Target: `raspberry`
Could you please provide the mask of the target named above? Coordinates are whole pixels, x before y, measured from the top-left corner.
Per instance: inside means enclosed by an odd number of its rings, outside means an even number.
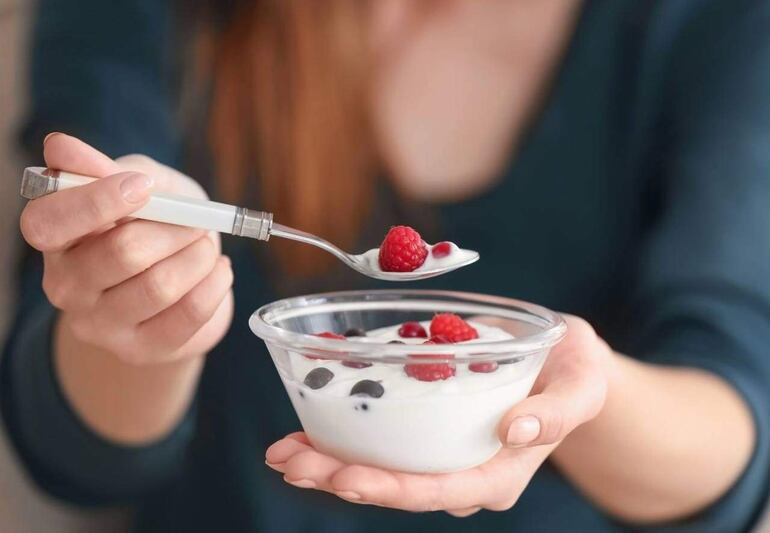
[[[315,334],[315,336],[324,338],[342,340],[346,340],[346,338],[342,335],[337,334],[332,332],[325,331],[320,333]],[[314,360],[324,360],[324,358],[312,355],[304,354],[306,358]]]
[[[455,366],[445,362],[432,364],[407,364],[404,368],[407,375],[420,381],[434,381],[447,379],[455,375]],[[448,355],[434,354],[415,354],[410,357],[417,359],[445,359]],[[439,344],[439,343],[429,340],[423,344]]]
[[[434,245],[431,252],[434,258],[438,259],[440,258],[447,257],[452,251],[451,243],[447,242],[448,241],[444,241]]]
[[[342,340],[346,340],[346,337],[342,335],[331,332],[325,331],[327,332],[322,332],[315,335],[315,336],[324,338]]]
[[[410,272],[416,270],[425,262],[428,252],[427,245],[422,239],[419,233],[409,226],[396,226],[391,228],[382,243],[379,250],[379,263],[382,270],[388,272]]]
[[[498,364],[493,361],[481,361],[483,362],[472,363],[468,365],[469,370],[473,372],[480,373],[487,373],[494,372],[498,368]]]
[[[432,336],[441,335],[445,336],[451,342],[461,342],[479,338],[477,330],[470,325],[457,315],[449,313],[435,315],[430,325],[430,332]]]
[[[406,322],[398,329],[398,335],[403,338],[427,338],[428,336],[426,331],[423,326],[416,322]]]
[[[433,344],[451,344],[453,343],[449,338],[444,335],[434,335],[427,341]]]

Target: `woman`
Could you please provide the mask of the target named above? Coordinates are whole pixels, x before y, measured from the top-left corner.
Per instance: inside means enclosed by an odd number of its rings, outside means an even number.
[[[483,260],[473,267],[423,285],[520,297],[571,313],[568,339],[553,351],[532,396],[518,405],[499,423],[505,448],[485,466],[455,474],[422,477],[343,463],[314,451],[301,432],[270,361],[244,324],[253,308],[279,296],[318,290],[373,286],[306,248],[224,241],[200,232],[142,221],[118,222],[145,203],[152,189],[204,194],[192,180],[145,157],[110,158],[69,135],[50,134],[43,145],[47,165],[103,178],[95,184],[32,201],[21,216],[22,234],[44,257],[43,275],[32,259],[24,270],[22,306],[3,366],[3,413],[20,454],[38,483],[59,497],[81,503],[136,502],[140,531],[508,531],[610,531],[657,526],[682,531],[738,531],[748,529],[768,496],[770,379],[770,244],[761,230],[768,227],[770,105],[765,101],[770,87],[770,7],[759,1],[522,0],[503,2],[263,2],[255,0],[205,6],[190,19],[157,1],[82,2],[80,9],[42,0],[34,43],[33,111],[25,136],[34,151],[46,132],[67,130],[114,156],[135,151],[206,177],[209,154],[218,197],[275,211],[283,222],[316,232],[351,249],[372,246],[391,222],[419,226],[427,240],[450,239],[480,250]],[[164,84],[181,64],[183,84]],[[192,49],[193,61],[178,61],[178,48]],[[182,127],[171,114],[181,98]],[[447,511],[427,515],[384,510]]]

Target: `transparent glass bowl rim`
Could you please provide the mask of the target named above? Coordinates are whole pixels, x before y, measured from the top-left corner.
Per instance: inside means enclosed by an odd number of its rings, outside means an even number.
[[[306,355],[317,355],[324,359],[367,361],[382,363],[435,363],[443,358],[457,363],[478,361],[480,356],[489,361],[532,355],[552,347],[565,337],[567,327],[561,315],[544,307],[511,298],[474,293],[437,290],[391,289],[385,290],[344,291],[313,294],[282,299],[262,306],[250,316],[249,325],[253,332],[266,342],[294,352],[300,351]],[[507,340],[442,345],[384,344],[361,341],[350,338],[344,340],[330,339],[292,331],[272,325],[273,321],[327,312],[362,311],[383,311],[393,309],[487,315],[536,325],[541,331]],[[417,359],[409,356],[431,354],[431,359]]]

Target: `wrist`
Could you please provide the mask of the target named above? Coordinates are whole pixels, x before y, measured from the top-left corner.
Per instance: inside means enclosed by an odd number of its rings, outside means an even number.
[[[161,439],[170,432],[183,417],[188,408],[204,363],[204,356],[189,356],[172,362],[147,365],[136,365],[124,362],[114,354],[78,339],[71,329],[68,316],[65,312],[57,317],[53,332],[53,371],[64,396],[72,409],[91,430],[108,440],[129,445],[142,445]]]

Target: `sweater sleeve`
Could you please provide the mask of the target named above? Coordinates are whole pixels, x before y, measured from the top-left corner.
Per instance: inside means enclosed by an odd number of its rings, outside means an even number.
[[[64,131],[80,136],[113,156],[139,151],[171,164],[175,158],[176,147],[165,77],[165,42],[169,21],[169,2],[157,0],[80,0],[76,2],[60,0],[40,0],[32,45],[31,111],[22,138],[30,152],[38,156],[43,135],[50,131]],[[0,373],[0,406],[12,443],[30,474],[41,487],[57,497],[80,504],[129,503],[173,480],[184,463],[185,453],[193,431],[194,408],[165,439],[142,447],[119,446],[96,435],[79,419],[62,394],[52,362],[52,329],[56,314],[41,291],[42,266],[39,255],[28,250],[19,281],[19,301],[14,325],[4,351]]]
[[[756,427],[757,440],[750,463],[736,484],[714,506],[679,524],[670,525],[671,531],[745,531],[768,502],[770,475],[770,265],[770,32],[770,4],[760,1],[701,1],[706,6],[693,17],[673,50],[669,89],[663,127],[667,145],[659,177],[660,210],[643,252],[636,293],[633,320],[637,327],[631,353],[651,362],[700,368],[718,374],[738,391],[752,411]],[[717,435],[713,438],[730,439],[730,435]]]

